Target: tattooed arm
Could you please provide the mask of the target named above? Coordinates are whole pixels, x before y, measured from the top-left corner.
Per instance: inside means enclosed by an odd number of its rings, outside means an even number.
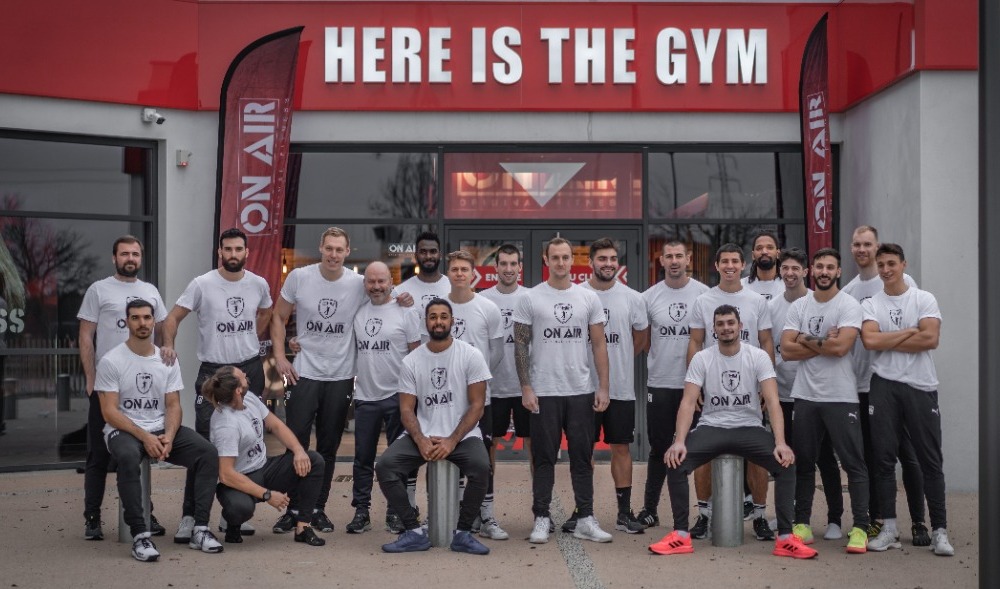
[[[532,333],[531,325],[516,322],[514,330],[515,334],[515,362],[522,393],[522,405],[531,412],[538,412],[538,400],[533,390],[530,379],[530,363],[529,350]]]

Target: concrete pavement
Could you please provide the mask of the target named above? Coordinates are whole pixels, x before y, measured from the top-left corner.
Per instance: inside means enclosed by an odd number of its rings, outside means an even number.
[[[822,541],[823,517],[814,518],[819,558],[808,562],[770,556],[772,543],[755,541],[747,521],[745,545],[734,549],[714,548],[709,541],[695,541],[695,554],[669,557],[653,555],[645,548],[670,530],[669,501],[665,493],[659,509],[663,525],[639,536],[615,532],[611,544],[583,542],[557,532],[548,544],[536,546],[526,542],[532,524],[529,468],[525,463],[499,463],[496,479],[496,513],[512,539],[502,542],[483,540],[493,551],[488,557],[458,554],[436,547],[425,553],[390,555],[381,552],[380,545],[395,538],[381,528],[386,503],[376,488],[372,513],[375,530],[361,535],[346,535],[342,529],[352,516],[349,480],[335,481],[327,512],[337,527],[325,547],[315,548],[293,543],[291,535],[273,535],[269,529],[279,514],[268,506],[259,506],[253,520],[258,533],[214,556],[171,543],[179,519],[184,473],[180,468],[153,468],[155,513],[168,529],[167,537],[155,539],[162,559],[155,563],[140,563],[129,557],[129,546],[117,543],[117,491],[111,474],[104,506],[104,542],[83,541],[82,475],[69,471],[0,474],[0,497],[3,505],[0,526],[0,586],[5,587],[194,587],[280,586],[289,587],[484,587],[591,588],[689,586],[710,587],[811,588],[858,586],[888,588],[969,588],[978,586],[978,497],[974,494],[950,493],[948,502],[951,538],[957,554],[949,559],[910,545],[908,517],[901,518],[903,550],[850,556],[843,551],[844,542]],[[615,502],[608,464],[598,464],[595,473],[596,514],[606,531],[613,529]],[[560,524],[573,505],[567,464],[558,465],[553,518]],[[636,465],[632,506],[639,509],[646,467]],[[826,508],[822,493],[816,493],[814,513],[824,515]],[[337,477],[351,473],[349,464],[339,463]],[[904,494],[900,492],[899,514],[906,514]],[[213,506],[213,529],[218,524],[219,506]],[[417,500],[424,501],[422,480]]]

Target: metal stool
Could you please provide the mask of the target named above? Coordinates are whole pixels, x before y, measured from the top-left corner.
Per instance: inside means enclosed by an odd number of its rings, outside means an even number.
[[[722,547],[736,547],[742,544],[744,535],[743,502],[744,460],[740,457],[726,454],[718,457],[712,461],[712,518],[711,523],[712,545]]]
[[[460,475],[459,468],[448,460],[436,460],[428,463],[426,475],[428,494],[428,529],[429,537],[433,546],[440,547],[450,546],[453,533],[457,525],[459,506],[459,481]]]

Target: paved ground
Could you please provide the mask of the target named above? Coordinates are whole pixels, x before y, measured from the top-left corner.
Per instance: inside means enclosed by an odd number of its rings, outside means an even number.
[[[117,543],[117,495],[111,474],[105,505],[105,542],[83,541],[82,476],[70,471],[0,474],[3,525],[0,529],[0,587],[172,587],[296,586],[303,587],[489,587],[588,588],[690,586],[709,587],[809,588],[844,587],[863,579],[866,586],[881,588],[969,588],[978,586],[977,495],[952,493],[949,498],[951,536],[958,555],[947,559],[909,545],[909,532],[903,532],[904,550],[848,556],[840,543],[817,539],[818,560],[796,561],[770,556],[772,544],[753,540],[748,523],[745,544],[737,549],[714,548],[708,541],[695,541],[695,554],[670,557],[651,555],[645,546],[669,531],[668,527],[652,528],[647,534],[631,536],[616,531],[613,543],[600,545],[577,540],[557,532],[548,545],[534,546],[525,541],[531,527],[529,470],[525,463],[505,463],[498,466],[496,497],[500,519],[512,537],[506,542],[486,541],[494,552],[484,557],[456,554],[440,547],[418,554],[390,555],[380,552],[380,545],[394,538],[380,528],[359,536],[346,535],[342,528],[351,517],[349,481],[335,482],[328,512],[338,527],[322,548],[293,544],[291,536],[276,536],[268,530],[278,514],[269,507],[259,507],[253,521],[259,533],[217,555],[202,554],[170,541],[180,514],[183,469],[153,469],[155,512],[168,528],[168,536],[158,540],[161,562],[140,564],[129,557],[129,546]],[[597,516],[606,529],[613,527],[614,499],[608,465],[597,464]],[[558,466],[554,517],[560,524],[572,503],[567,465]],[[646,468],[637,466],[633,504],[640,498]],[[379,521],[384,513],[384,501],[376,491],[373,514]],[[815,513],[826,513],[822,493],[816,494]],[[660,506],[661,517],[669,513],[669,501],[665,496]],[[349,474],[348,465],[338,465],[338,474]],[[219,507],[213,509],[213,523],[218,521]],[[825,521],[814,527],[821,534]]]

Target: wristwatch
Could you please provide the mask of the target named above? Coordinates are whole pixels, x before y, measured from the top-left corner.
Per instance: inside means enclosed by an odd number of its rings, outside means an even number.
[[[262,502],[267,502],[270,500],[271,496],[272,495],[271,490],[265,490],[265,491],[262,496]]]

